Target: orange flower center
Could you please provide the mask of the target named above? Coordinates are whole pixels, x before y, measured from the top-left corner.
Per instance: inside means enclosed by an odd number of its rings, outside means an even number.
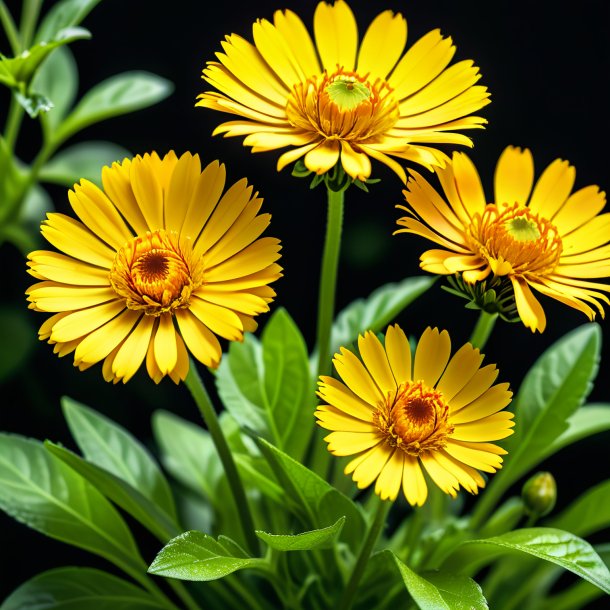
[[[373,416],[373,420],[378,429],[385,435],[387,441],[390,446],[399,448],[409,455],[418,456],[427,452],[442,449],[446,444],[446,438],[453,432],[453,428],[448,422],[448,407],[443,398],[441,393],[426,386],[422,381],[414,382],[410,381],[400,386],[396,394],[390,394],[384,403],[378,407]]]
[[[125,298],[127,307],[134,310],[143,310],[147,315],[157,316],[176,309],[188,307],[190,296],[193,290],[201,284],[200,273],[191,264],[192,251],[188,240],[179,241],[177,233],[163,230],[157,230],[135,238],[118,251],[110,271],[110,283],[119,296]]]
[[[532,272],[539,274],[552,272],[559,261],[562,251],[562,242],[558,230],[551,222],[533,213],[527,208],[515,203],[511,205],[507,204],[488,204],[482,215],[476,214],[470,227],[471,244],[478,253],[488,260],[495,275],[507,275],[512,273],[522,275]]]
[[[296,85],[287,102],[286,111],[289,120],[293,126],[308,132],[315,132],[327,139],[339,139],[352,141],[368,141],[385,133],[394,126],[399,117],[398,105],[391,94],[392,90],[386,82],[380,79],[370,82],[367,76],[361,77],[357,73],[345,71],[341,68],[331,75],[327,73],[314,77]]]

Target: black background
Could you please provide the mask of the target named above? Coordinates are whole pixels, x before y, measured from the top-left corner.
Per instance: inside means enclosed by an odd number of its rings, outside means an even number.
[[[81,94],[101,80],[124,70],[145,69],[170,79],[176,86],[172,96],[156,106],[88,128],[72,140],[109,139],[137,154],[153,150],[200,153],[204,164],[217,158],[227,164],[229,184],[246,175],[265,198],[264,209],[274,215],[268,234],[282,239],[284,277],[274,285],[279,295],[273,307],[285,306],[302,329],[310,348],[313,342],[319,265],[325,221],[325,192],[320,188],[310,192],[307,181],[291,178],[289,169],[274,171],[278,153],[251,154],[238,138],[225,139],[209,135],[217,124],[232,117],[193,106],[198,93],[209,88],[200,78],[201,70],[219,48],[224,35],[233,31],[251,39],[251,24],[257,17],[271,18],[277,8],[295,9],[310,28],[316,3],[291,1],[227,2],[104,0],[83,22],[94,38],[72,45],[79,66]],[[567,159],[577,168],[576,189],[593,183],[608,189],[608,80],[610,64],[607,48],[609,4],[602,0],[564,3],[523,1],[468,2],[418,0],[373,2],[361,0],[351,2],[362,34],[373,16],[386,9],[402,12],[409,24],[409,45],[437,26],[457,44],[456,60],[471,58],[477,63],[492,94],[492,104],[479,112],[489,120],[488,129],[470,132],[476,147],[469,153],[477,165],[490,197],[494,163],[508,144],[532,148],[538,174],[556,157]],[[39,343],[27,368],[1,387],[0,429],[73,446],[59,409],[59,398],[66,394],[101,411],[150,444],[150,413],[164,407],[196,422],[196,412],[185,389],[166,380],[156,387],[142,372],[125,386],[104,383],[99,365],[82,374],[73,367],[69,358],[58,359],[47,344]],[[383,165],[373,163],[374,176],[382,179],[367,195],[354,188],[347,192],[344,239],[337,298],[338,309],[387,282],[419,274],[418,257],[429,244],[413,236],[392,236],[398,214],[394,206],[403,201],[400,180]],[[0,600],[18,584],[38,572],[62,564],[104,566],[101,560],[46,538],[1,515]],[[549,321],[545,333],[535,335],[520,325],[498,324],[487,347],[487,362],[498,362],[502,378],[517,388],[525,372],[543,350],[569,330],[587,321],[583,314],[541,297]],[[608,435],[599,435],[544,464],[558,478],[560,507],[608,474]],[[468,339],[477,315],[440,289],[439,283],[398,319],[404,329],[417,337],[428,324],[449,329],[456,348]],[[2,269],[9,276],[2,289],[5,302],[18,302],[32,279],[25,274],[23,257],[6,244],[0,248]],[[607,401],[610,396],[610,352],[605,346],[598,381],[590,400]],[[25,123],[18,151],[27,163],[39,144],[37,127]],[[51,189],[57,210],[68,211],[66,190]],[[143,551],[147,561],[153,558],[157,544],[144,536]],[[31,312],[32,333],[45,317]],[[0,121],[6,115],[7,99],[3,94],[0,98]],[[606,338],[609,325],[600,320]],[[0,51],[9,54],[4,40]]]

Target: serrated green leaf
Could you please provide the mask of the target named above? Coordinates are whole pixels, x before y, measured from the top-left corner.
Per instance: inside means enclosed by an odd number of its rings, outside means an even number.
[[[149,573],[191,581],[207,581],[219,579],[238,570],[249,568],[263,568],[267,565],[265,560],[257,558],[234,557],[225,546],[206,534],[196,531],[188,531],[170,541],[158,554],[149,568]]]
[[[516,530],[496,537],[463,542],[446,560],[443,567],[450,570],[463,573],[473,573],[486,564],[508,553],[520,552],[552,563],[572,572],[610,594],[610,571],[588,542],[568,532],[553,528],[536,527]]]
[[[124,521],[110,503],[87,481],[44,449],[42,443],[19,436],[0,433],[0,507],[15,519],[48,536],[100,555],[120,566],[130,565],[135,569],[140,570],[146,568],[131,535]]]
[[[310,550],[314,548],[326,548],[332,545],[332,543],[338,536],[345,522],[345,517],[341,517],[331,526],[297,534],[272,534],[261,531],[256,531],[256,535],[271,548],[281,551],[295,551]]]
[[[126,149],[114,143],[103,141],[91,141],[76,144],[59,152],[42,167],[39,176],[39,180],[70,187],[82,179],[86,179],[100,186],[101,182],[101,174],[103,166],[109,166],[115,161],[120,161],[132,155]]]
[[[253,335],[248,335],[243,343],[232,343],[216,374],[217,389],[225,407],[239,424],[266,438],[295,458],[301,459],[314,428],[314,417],[315,395],[309,371],[305,342],[298,328],[285,310],[281,308],[276,310],[266,325],[260,343]]]
[[[176,511],[172,494],[165,478],[154,459],[143,445],[132,435],[123,428],[108,418],[90,408],[65,396],[62,400],[62,409],[70,430],[83,454],[88,461],[104,469],[126,482],[159,507],[175,522],[176,518]]]
[[[72,567],[63,567],[41,573],[24,583],[6,598],[0,607],[0,610],[81,610],[85,609],[90,610],[158,610],[168,608],[163,603],[153,597],[147,592],[129,582],[97,569]]]
[[[173,85],[167,80],[156,75],[142,71],[132,71],[116,75],[96,85],[83,96],[74,109],[60,126],[55,135],[56,140],[63,141],[75,133],[94,123],[150,106],[166,98],[173,91]]]
[[[44,446],[47,450],[65,463],[91,483],[99,491],[133,517],[143,525],[163,542],[179,534],[181,529],[174,519],[134,487],[122,479],[102,468],[85,460],[67,449],[45,440]]]
[[[66,28],[78,25],[87,15],[101,0],[60,0],[54,4],[42,20],[34,38],[34,42],[48,41],[54,39],[60,31]]]

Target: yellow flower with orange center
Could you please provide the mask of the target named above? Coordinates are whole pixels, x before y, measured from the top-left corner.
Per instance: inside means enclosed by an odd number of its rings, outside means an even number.
[[[42,224],[42,235],[61,252],[36,251],[29,254],[29,272],[40,281],[27,290],[30,307],[38,311],[55,313],[40,327],[40,340],[48,340],[60,356],[74,352],[74,363],[81,371],[103,360],[103,373],[105,380],[128,382],[145,360],[147,371],[156,383],[168,374],[176,383],[185,379],[189,368],[188,351],[207,367],[217,367],[223,354],[217,336],[232,340],[241,340],[245,331],[256,330],[255,315],[267,311],[276,293],[267,285],[280,277],[281,268],[274,262],[279,258],[279,240],[270,237],[258,238],[270,222],[270,214],[258,214],[262,201],[243,178],[225,191],[225,166],[213,161],[202,172],[199,157],[186,152],[179,160],[172,151],[161,159],[156,153],[124,160],[102,170],[103,190],[84,179],[69,192],[70,205],[80,220],[52,212]]]
[[[321,427],[333,431],[326,438],[329,451],[338,456],[356,456],[344,469],[362,489],[375,482],[375,492],[383,499],[395,499],[401,488],[410,505],[423,505],[428,493],[424,471],[441,490],[455,497],[460,486],[474,494],[486,483],[479,471],[492,473],[501,468],[504,449],[490,442],[512,435],[513,414],[503,409],[510,403],[512,394],[507,383],[493,385],[499,371],[494,365],[481,366],[483,355],[468,343],[451,356],[451,343],[447,331],[427,328],[421,336],[413,357],[408,339],[398,324],[387,328],[384,345],[370,330],[358,339],[359,357],[343,347],[332,361],[342,382],[327,376],[320,377],[318,396],[326,403],[319,405],[315,414]]]
[[[402,228],[395,231],[420,235],[440,245],[441,249],[428,250],[421,257],[421,268],[429,272],[444,275],[460,273],[466,282],[472,284],[486,280],[489,276],[506,277],[511,282],[519,315],[524,324],[533,331],[543,331],[546,326],[546,316],[532,289],[581,311],[593,320],[598,312],[604,317],[603,303],[610,304],[608,297],[602,292],[610,292],[610,286],[589,279],[610,277],[610,213],[599,214],[606,204],[605,194],[594,184],[573,192],[576,170],[565,161],[558,159],[549,164],[535,184],[533,159],[530,150],[508,147],[501,155],[495,171],[494,203],[488,203],[476,168],[464,153],[454,153],[452,164],[436,171],[447,202],[419,173],[413,172],[404,193],[409,207],[396,206],[410,214],[397,220]]]
[[[429,168],[446,163],[446,154],[434,147],[438,144],[472,145],[471,139],[455,131],[482,127],[486,120],[470,115],[489,103],[487,88],[475,84],[481,76],[472,61],[465,60],[448,67],[456,50],[450,38],[443,38],[438,30],[431,31],[404,52],[407,39],[407,23],[401,15],[386,11],[375,17],[359,43],[356,20],[347,2],[338,0],[333,4],[319,3],[314,14],[314,41],[299,17],[290,10],[276,12],[272,23],[264,19],[253,24],[254,45],[235,34],[228,35],[216,60],[208,63],[202,77],[219,91],[201,93],[197,105],[236,115],[243,118],[221,124],[213,133],[231,136],[246,136],[243,142],[255,152],[291,147],[277,161],[278,170],[303,157],[307,169],[322,175],[339,163],[352,179],[366,180],[371,174],[371,158],[382,161],[406,181],[404,169],[393,157],[417,163]]]

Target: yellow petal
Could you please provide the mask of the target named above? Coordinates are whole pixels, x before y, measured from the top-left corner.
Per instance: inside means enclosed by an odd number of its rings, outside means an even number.
[[[180,232],[182,228],[186,214],[197,187],[199,177],[201,173],[201,166],[199,156],[194,154],[194,156],[187,152],[182,155],[178,161],[171,176],[168,190],[165,199],[165,228],[170,231]]]
[[[407,22],[401,14],[395,14],[389,9],[380,14],[372,21],[365,34],[360,47],[356,71],[360,74],[371,74],[371,81],[378,77],[384,80],[397,63],[405,47],[407,39]]]
[[[607,243],[610,239],[610,213],[605,213],[595,217],[562,239],[563,251],[563,256],[589,251]]]
[[[350,351],[341,347],[341,353],[334,356],[333,363],[337,372],[348,387],[359,397],[369,404],[375,406],[381,401],[385,400],[385,395],[381,392],[360,360]]]
[[[457,460],[472,467],[483,471],[492,473],[501,468],[503,460],[497,453],[491,452],[485,449],[490,445],[487,443],[465,443],[449,439],[444,451]]]
[[[582,226],[593,218],[604,208],[606,201],[605,193],[594,185],[590,185],[581,189],[570,195],[565,204],[551,220],[561,235],[565,236]]]
[[[159,229],[164,228],[164,212],[163,193],[158,174],[154,172],[150,158],[135,157],[132,162],[130,176],[133,193],[145,219],[149,230],[153,231]]]
[[[55,324],[50,337],[53,342],[68,342],[88,334],[103,325],[125,309],[124,301],[116,300],[110,302],[77,311],[69,315],[64,317]]]
[[[436,485],[445,493],[450,495],[455,498],[459,487],[459,480],[452,471],[448,470],[441,466],[437,460],[437,452],[431,452],[420,457],[421,461],[426,470]]]
[[[534,164],[531,150],[510,146],[504,150],[499,159],[496,167],[494,179],[495,195],[495,203],[499,205],[505,203],[509,205],[517,203],[524,207],[527,203],[532,189],[534,178]]]
[[[314,32],[316,45],[324,68],[330,73],[334,72],[339,66],[348,71],[354,70],[358,43],[358,33],[356,21],[350,7],[342,0],[337,0],[333,5],[322,2],[317,5],[314,15]]]
[[[355,417],[368,423],[372,422],[373,409],[371,405],[363,400],[342,383],[334,378],[326,376],[320,376],[318,395],[325,401],[349,415]]]
[[[485,442],[499,440],[505,438],[513,433],[512,427],[515,425],[512,419],[514,417],[513,413],[506,411],[501,411],[482,419],[462,424],[456,424],[452,436],[453,439],[464,441]]]
[[[224,307],[219,306],[197,297],[191,297],[189,310],[206,326],[212,331],[218,335],[230,340],[238,341],[243,338],[243,327],[240,319],[234,312]]]
[[[458,193],[464,207],[471,219],[477,213],[482,214],[487,204],[485,195],[478,172],[470,159],[464,153],[454,153],[453,158],[453,172]]]
[[[348,415],[341,409],[328,405],[319,405],[314,414],[318,421],[317,423],[322,427],[328,430],[350,432],[375,432],[376,429],[372,422],[366,422],[361,419]]]
[[[115,301],[117,296],[113,289],[109,287],[93,287],[73,286],[51,282],[40,282],[28,288],[26,292],[29,296],[27,300],[34,304],[37,310],[50,312],[71,311],[98,305],[111,301]]]
[[[537,330],[543,332],[546,326],[546,318],[542,307],[536,298],[532,293],[528,283],[523,279],[512,276],[510,278],[514,291],[515,301],[519,315],[524,325],[534,332]]]
[[[511,402],[512,396],[508,383],[502,383],[492,387],[487,390],[479,397],[458,411],[451,413],[449,419],[451,424],[460,424],[478,420],[486,417],[501,410]]]
[[[412,379],[412,364],[410,344],[403,330],[397,325],[389,326],[386,332],[385,345],[388,361],[397,384],[398,385],[402,384]]]
[[[443,393],[444,400],[448,402],[468,383],[479,369],[483,357],[478,349],[474,348],[469,342],[458,350],[449,362],[446,369],[437,385],[437,389]]]
[[[151,341],[154,319],[150,316],[144,315],[135,326],[130,334],[124,341],[118,350],[112,362],[111,368],[113,375],[124,383],[130,380],[140,367],[147,353],[148,348]]]
[[[277,162],[277,171],[281,171],[283,169],[288,165],[293,162],[299,159],[318,145],[316,142],[287,151],[282,154],[279,158]]]
[[[381,471],[377,479],[375,489],[375,493],[380,496],[381,500],[395,500],[400,490],[403,478],[403,466],[405,458],[405,453],[399,449],[395,449]]]
[[[307,153],[304,158],[305,165],[309,170],[314,172],[319,175],[324,173],[333,168],[338,162],[341,148],[337,140],[325,140]]]
[[[159,324],[153,337],[154,349],[154,356],[160,372],[164,375],[170,372],[176,366],[177,360],[176,332],[173,323],[173,319],[171,314],[166,313],[159,316]]]
[[[426,501],[428,493],[426,482],[418,460],[415,456],[405,455],[403,467],[403,476],[402,487],[406,500],[413,506],[422,506]]]
[[[574,184],[575,178],[575,169],[566,162],[560,159],[555,159],[544,171],[538,180],[533,191],[529,207],[532,212],[539,215],[544,218],[551,219],[560,209],[564,204],[569,196]]]
[[[397,385],[391,370],[384,348],[374,332],[367,331],[364,336],[360,335],[358,338],[358,348],[362,359],[372,378],[384,396],[394,395],[397,389]]]
[[[433,387],[436,383],[444,370],[450,357],[451,344],[448,332],[444,330],[440,333],[437,328],[432,329],[429,326],[423,333],[419,341],[415,352],[413,378],[416,381],[422,380],[429,387]]]
[[[458,393],[449,400],[449,407],[450,413],[454,413],[458,411],[462,408],[476,399],[489,389],[497,377],[499,372],[494,363],[480,368]]]
[[[328,450],[335,455],[340,456],[352,455],[371,448],[377,445],[383,440],[378,432],[351,432],[335,431],[325,437],[325,439],[328,443]]]
[[[356,483],[359,489],[364,489],[373,483],[378,476],[390,457],[392,449],[389,446],[382,442],[372,451],[368,455],[366,459],[361,462],[353,472],[352,478]]]
[[[313,42],[305,26],[299,17],[293,12],[289,10],[277,11],[274,14],[274,24],[285,40],[290,44],[291,48],[298,51],[293,54],[293,60],[297,62],[305,79],[321,73],[321,69],[317,57]]]
[[[369,157],[363,153],[356,152],[348,142],[341,141],[341,162],[345,171],[351,178],[363,181],[370,177],[371,171],[371,165]]]
[[[222,353],[221,346],[216,337],[205,324],[204,324],[188,310],[182,310],[178,309],[175,315],[183,338],[188,348],[195,358],[210,368],[215,368],[219,365]]]
[[[28,256],[29,260],[28,265],[38,278],[50,280],[55,282],[88,286],[107,286],[109,282],[107,269],[92,265],[60,253],[49,251],[33,251]]]

